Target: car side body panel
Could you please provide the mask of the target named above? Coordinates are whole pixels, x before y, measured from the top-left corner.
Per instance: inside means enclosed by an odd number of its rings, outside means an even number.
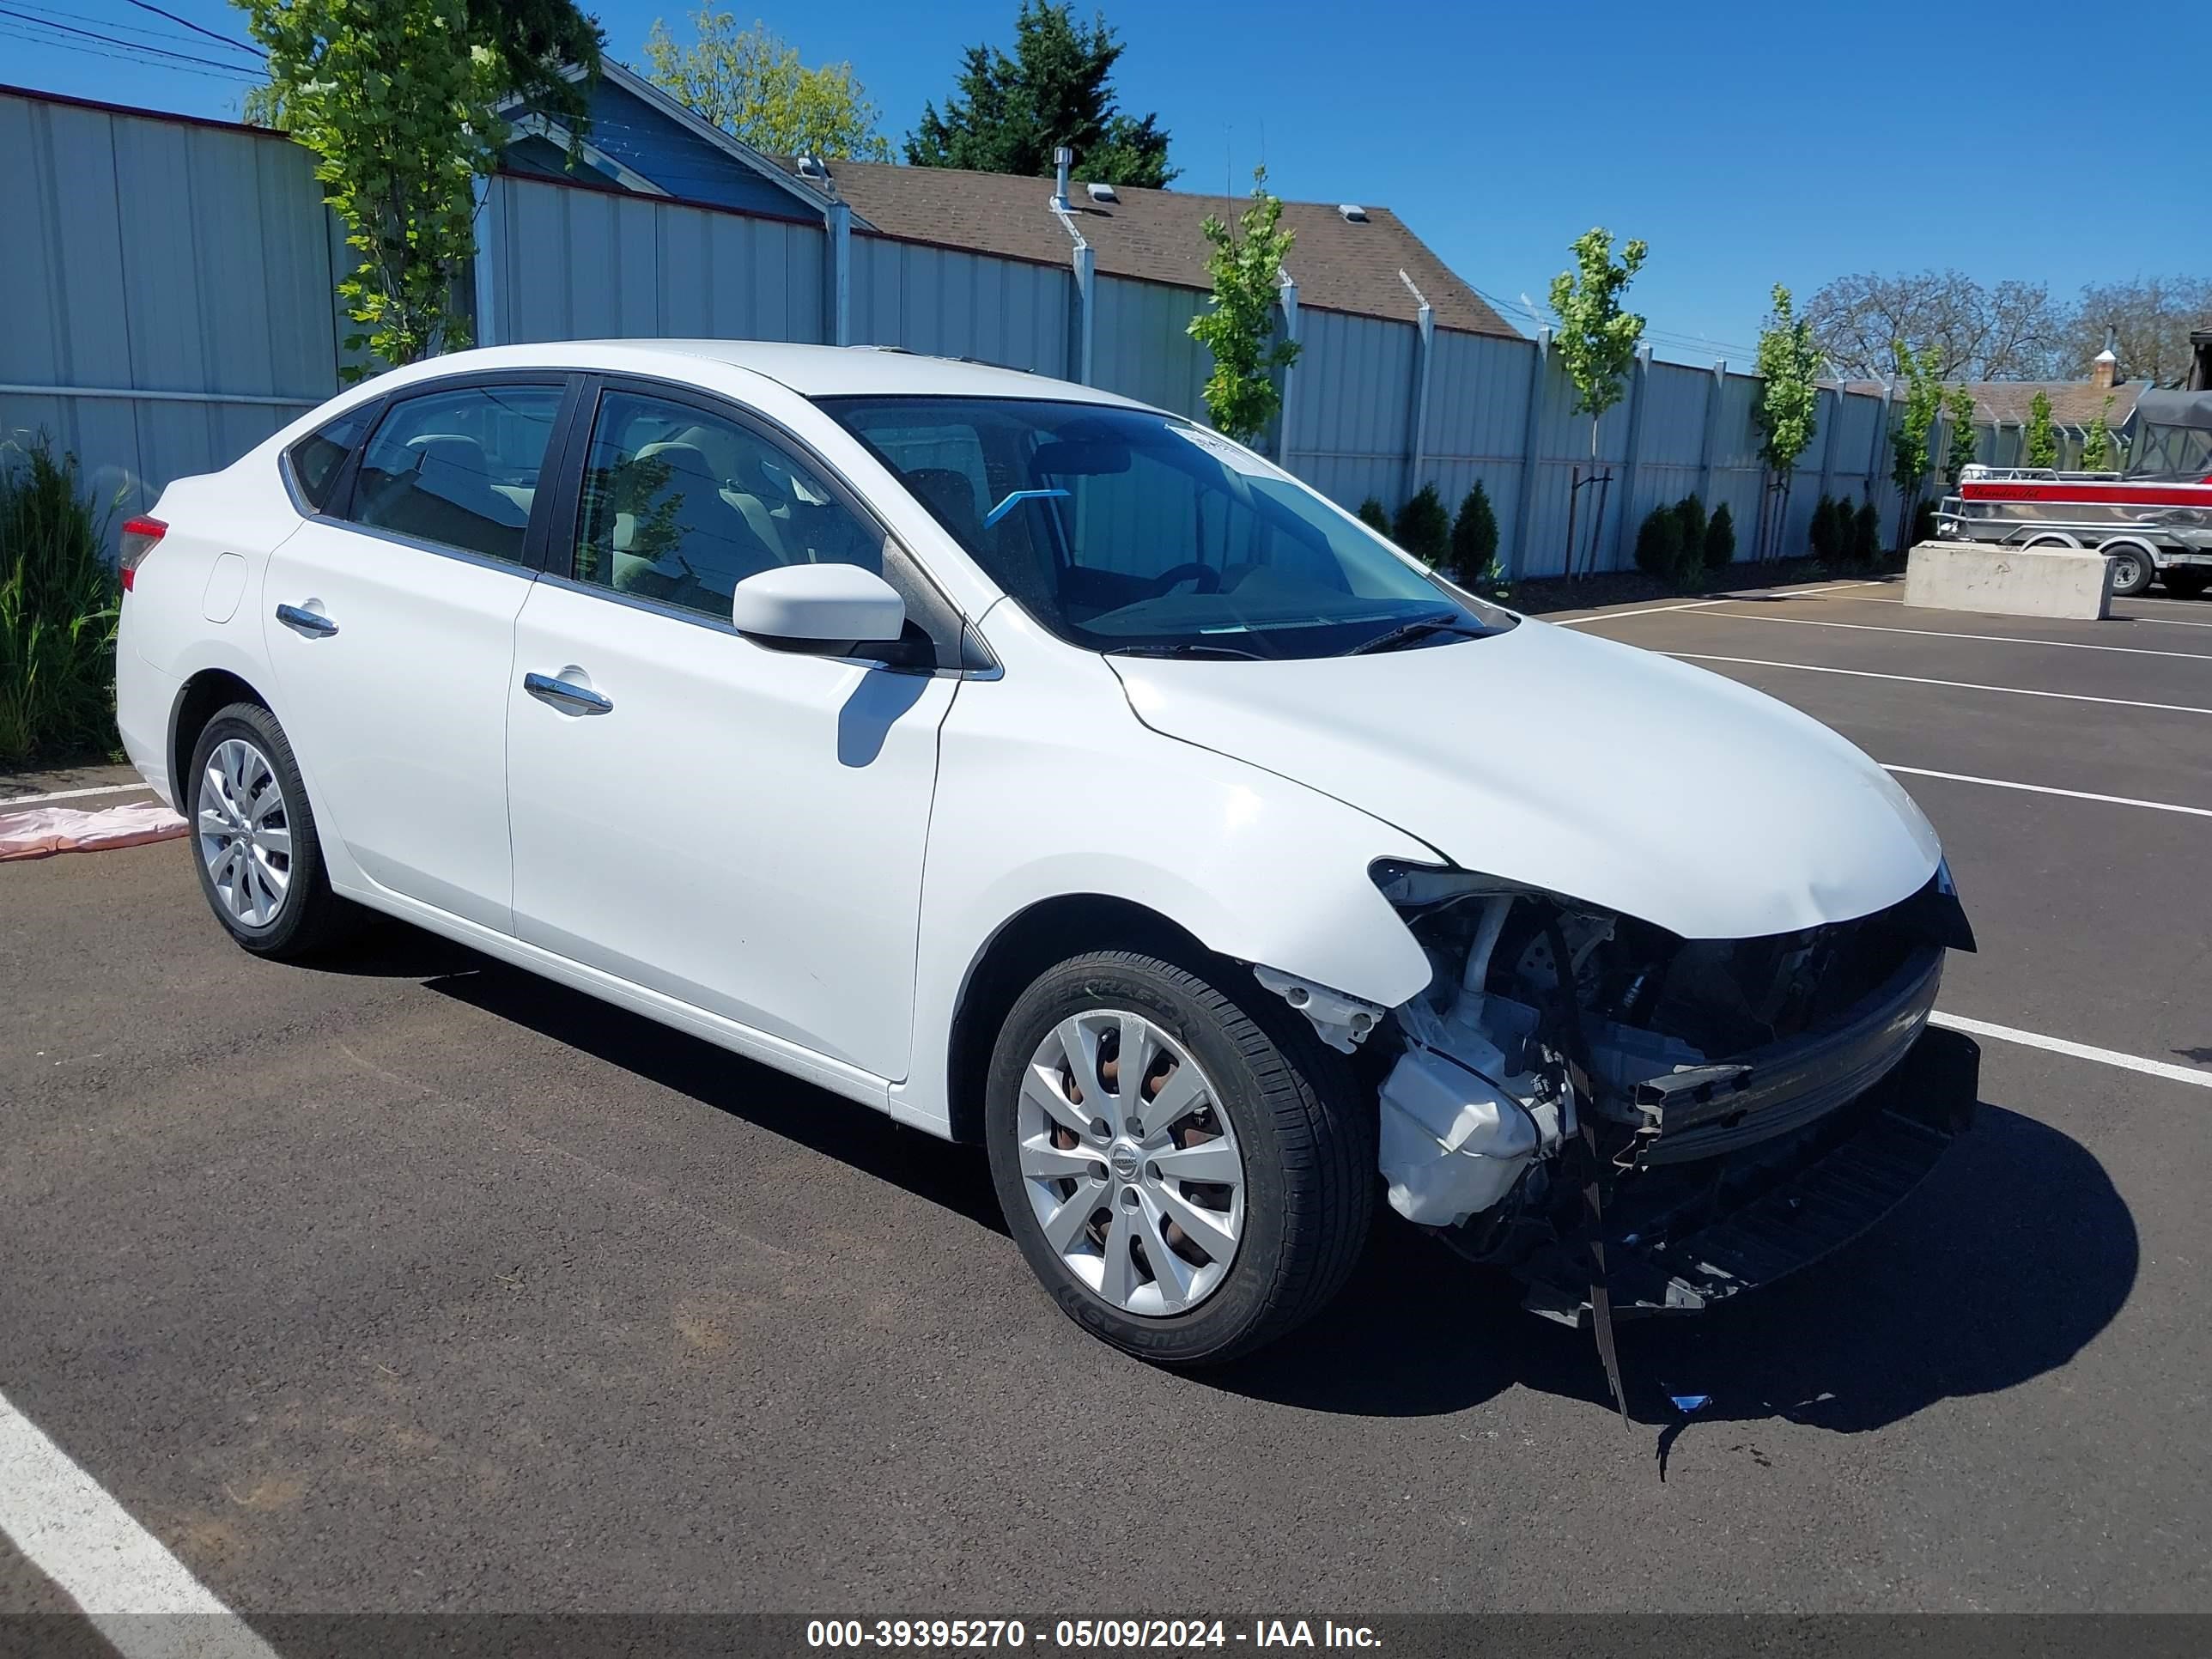
[[[1165,918],[1217,953],[1288,973],[1389,1007],[1426,986],[1432,966],[1368,873],[1376,860],[1441,862],[1433,848],[1359,811],[1284,778],[1151,731],[1133,716],[1106,660],[1060,647],[1012,605],[1003,605],[984,623],[1005,675],[964,685],[941,728],[939,777],[925,874],[917,964],[914,1058],[908,1079],[890,1091],[891,1109],[904,1120],[945,1134],[953,1127],[947,1072],[952,1030],[974,970],[996,935],[1034,905],[1055,898],[1097,895],[1127,901]]]

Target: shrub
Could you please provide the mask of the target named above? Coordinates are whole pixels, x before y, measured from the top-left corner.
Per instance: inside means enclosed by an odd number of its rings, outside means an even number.
[[[1736,540],[1731,509],[1724,501],[1714,510],[1708,522],[1702,548],[1704,566],[1708,569],[1723,568],[1735,559]]]
[[[115,578],[104,555],[108,515],[83,489],[74,456],[56,457],[43,434],[27,449],[11,443],[0,447],[0,763],[94,749],[111,751],[117,744],[113,716],[113,657],[118,594]]]
[[[1399,509],[1391,534],[1399,546],[1432,568],[1441,562],[1449,550],[1451,526],[1449,516],[1433,483],[1426,483]]]
[[[1833,563],[1839,560],[1844,550],[1844,542],[1838,515],[1842,505],[1824,493],[1820,498],[1813,514],[1808,530],[1808,549],[1813,557],[1824,563]]]
[[[1873,563],[1878,555],[1881,533],[1879,515],[1872,500],[1869,499],[1861,505],[1852,518],[1850,539],[1850,557],[1854,563],[1866,565]]]
[[[1700,497],[1692,492],[1677,503],[1674,509],[1681,526],[1686,562],[1693,567],[1701,564],[1708,521],[1706,509]]]
[[[1936,539],[1938,507],[1935,501],[1923,499],[1916,505],[1912,517],[1912,540],[1915,544]]]
[[[1449,546],[1452,562],[1462,580],[1486,580],[1495,566],[1499,538],[1498,520],[1483,484],[1479,480],[1465,496],[1452,525]]]
[[[1388,514],[1378,498],[1370,495],[1362,501],[1356,514],[1361,521],[1386,537],[1391,534],[1391,526]]]
[[[1681,579],[1684,550],[1681,520],[1673,507],[1654,507],[1641,526],[1635,544],[1635,562],[1645,574],[1672,584]]]

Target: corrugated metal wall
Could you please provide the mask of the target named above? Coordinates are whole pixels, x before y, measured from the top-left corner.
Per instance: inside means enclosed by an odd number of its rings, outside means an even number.
[[[1301,312],[1304,350],[1291,377],[1283,464],[1342,505],[1355,508],[1370,495],[1394,507],[1406,496],[1412,434],[1413,373],[1419,339],[1413,325],[1309,308]],[[1209,364],[1200,350],[1199,373],[1201,384]]]
[[[1209,354],[1188,332],[1188,323],[1206,307],[1206,296],[1194,290],[1102,276],[1095,279],[1096,319],[1093,327],[1093,383],[1105,389],[1190,416],[1203,416],[1202,386],[1212,366]]]
[[[1526,342],[1447,332],[1435,337],[1425,473],[1435,480],[1448,506],[1454,511],[1479,479],[1501,526],[1501,558],[1510,557],[1510,535],[1517,519],[1534,351]]]
[[[854,343],[896,344],[921,353],[960,357],[1064,378],[1067,374],[1070,337],[1071,279],[1060,269],[856,233],[851,240],[849,319]]]
[[[144,507],[169,478],[222,465],[337,386],[329,224],[307,153],[283,141],[234,130],[135,118],[41,100],[0,95],[0,386],[66,388],[63,392],[0,392],[0,439],[43,430],[81,458],[96,492],[127,513]],[[168,392],[171,398],[114,396],[131,392]]]
[[[0,94],[0,429],[45,428],[83,459],[102,492],[142,506],[171,477],[222,465],[338,384],[332,278],[350,259],[320,200],[307,153],[268,135]],[[1508,569],[1540,576],[1565,568],[1571,481],[1591,463],[1590,428],[1557,361],[1529,340],[1435,333],[1425,429],[1414,407],[1421,345],[1409,304],[1403,322],[1304,308],[1302,360],[1285,380],[1285,416],[1265,444],[1292,470],[1348,507],[1374,495],[1390,510],[1431,481],[1453,510],[1478,478],[1492,499]],[[482,219],[495,340],[701,336],[815,342],[834,337],[827,233],[805,223],[511,176],[493,181]],[[856,232],[850,239],[850,337],[1073,378],[1079,327],[1072,270]],[[1751,414],[1759,382],[1748,376],[1649,362],[1598,426],[1598,461],[1610,469],[1597,567],[1626,565],[1644,514],[1692,490],[1733,510],[1741,556],[1751,556],[1765,489]],[[1208,356],[1187,331],[1206,296],[1188,289],[1100,276],[1090,321],[1095,384],[1200,419]],[[1875,399],[1823,394],[1820,431],[1794,477],[1780,551],[1798,552],[1820,492],[1863,498],[1870,465],[1886,526],[1897,512]],[[1576,502],[1577,564],[1585,567],[1594,489]],[[1984,457],[2016,453],[2018,433],[1984,434]],[[86,394],[166,391],[173,400]]]
[[[492,182],[484,215],[497,279],[496,337],[501,343],[592,337],[736,337],[819,343],[824,339],[824,237],[819,228],[547,182],[502,176]]]

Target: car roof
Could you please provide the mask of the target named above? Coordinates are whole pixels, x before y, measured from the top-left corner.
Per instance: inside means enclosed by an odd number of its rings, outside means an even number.
[[[1143,408],[1150,406],[1101,389],[988,364],[874,346],[827,346],[750,340],[629,338],[548,343],[533,347],[493,349],[510,365],[523,353],[547,367],[608,368],[610,356],[636,355],[641,370],[656,358],[661,373],[669,373],[668,358],[682,358],[729,365],[770,378],[802,396],[890,395],[1050,398]],[[459,367],[456,354],[441,361],[449,368]]]

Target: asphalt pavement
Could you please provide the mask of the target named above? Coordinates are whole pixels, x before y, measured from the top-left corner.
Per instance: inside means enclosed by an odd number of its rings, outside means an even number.
[[[981,1159],[690,1039],[396,926],[342,969],[274,967],[236,951],[204,911],[181,842],[0,869],[0,1392],[219,1599],[246,1619],[336,1612],[1227,1613],[1319,1607],[1359,1613],[1539,1609],[2212,1611],[2210,1088],[2006,1039],[1984,1041],[1980,1124],[1886,1225],[1828,1263],[1705,1321],[1624,1330],[1633,1424],[1613,1413],[1588,1339],[1522,1316],[1505,1291],[1401,1228],[1384,1227],[1341,1302],[1297,1338],[1213,1376],[1168,1376],[1103,1348],[1054,1312],[1001,1229]],[[1946,1012],[2212,1076],[2212,818],[2167,807],[2212,808],[2211,606],[2125,602],[2121,621],[2054,624],[1910,610],[1878,586],[1573,619],[1584,630],[1698,659],[1827,720],[1902,775],[1942,834],[1983,950],[1951,964]],[[0,1613],[68,1607],[50,1579],[0,1538]]]

